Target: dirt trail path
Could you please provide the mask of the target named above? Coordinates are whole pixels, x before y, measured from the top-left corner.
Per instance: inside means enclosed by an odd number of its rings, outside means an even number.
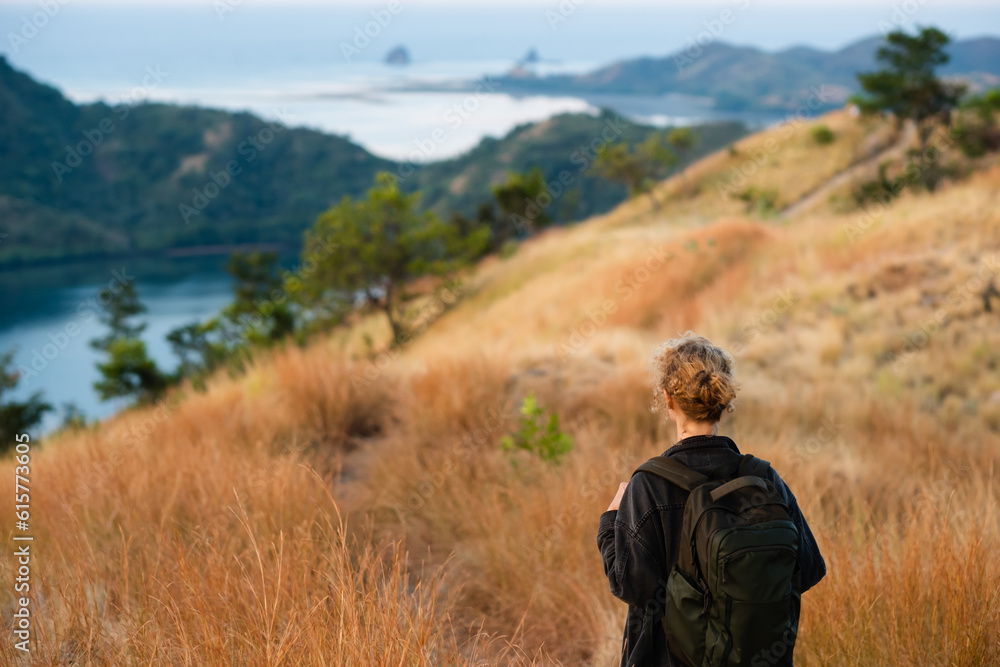
[[[784,217],[793,216],[806,210],[827,199],[832,192],[856,178],[863,172],[877,166],[884,161],[902,158],[913,144],[916,137],[916,129],[913,125],[908,123],[905,128],[900,139],[892,145],[871,155],[866,156],[854,162],[825,182],[805,194],[800,199],[784,208],[779,214]]]

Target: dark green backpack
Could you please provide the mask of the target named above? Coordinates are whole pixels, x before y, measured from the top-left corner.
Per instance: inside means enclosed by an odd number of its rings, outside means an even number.
[[[672,652],[693,667],[751,666],[756,667],[791,664],[799,617],[801,590],[798,562],[799,535],[782,495],[766,477],[770,463],[746,454],[739,461],[721,466],[706,476],[673,459],[661,456],[651,459],[637,469],[666,479],[689,492],[684,512],[678,559],[668,576],[662,625]]]

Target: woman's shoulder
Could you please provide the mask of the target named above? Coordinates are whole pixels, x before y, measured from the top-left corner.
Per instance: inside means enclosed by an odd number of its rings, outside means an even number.
[[[795,506],[797,502],[793,493],[787,484],[773,465],[769,465],[766,475],[767,481],[771,482],[782,496],[783,496],[790,507]]]
[[[652,472],[644,470],[638,470],[633,475],[629,483],[629,489],[634,503],[641,504],[643,511],[660,506],[683,503],[686,497],[687,492],[671,481]]]

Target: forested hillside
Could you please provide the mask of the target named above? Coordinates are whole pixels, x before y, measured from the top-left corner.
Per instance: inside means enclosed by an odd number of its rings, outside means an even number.
[[[509,171],[522,172],[537,167],[550,179],[569,169],[574,180],[551,213],[558,222],[577,220],[608,210],[627,197],[625,186],[593,178],[583,172],[595,155],[589,143],[611,124],[615,141],[640,142],[657,128],[587,114],[563,115],[543,123],[520,126],[501,139],[486,138],[477,148],[457,159],[415,167],[379,158],[346,138],[294,127],[294,119],[259,118],[250,114],[162,104],[75,105],[54,88],[36,82],[0,57],[0,225],[7,236],[0,246],[0,266],[92,256],[155,252],[186,246],[264,242],[298,248],[303,234],[319,214],[344,197],[364,195],[378,170],[398,174],[403,191],[423,190],[422,204],[444,217],[456,210],[471,216],[479,203],[492,200],[491,186],[505,182]],[[746,134],[742,124],[732,123],[695,128],[700,139],[691,156],[713,151]]]

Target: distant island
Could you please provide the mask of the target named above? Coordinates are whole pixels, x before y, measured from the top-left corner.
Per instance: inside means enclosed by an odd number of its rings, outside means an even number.
[[[540,62],[540,56],[535,48],[531,48],[522,58],[519,62],[522,64],[534,64]]]
[[[411,56],[405,46],[397,46],[386,55],[385,60],[386,64],[401,66],[410,64],[411,60]]]

